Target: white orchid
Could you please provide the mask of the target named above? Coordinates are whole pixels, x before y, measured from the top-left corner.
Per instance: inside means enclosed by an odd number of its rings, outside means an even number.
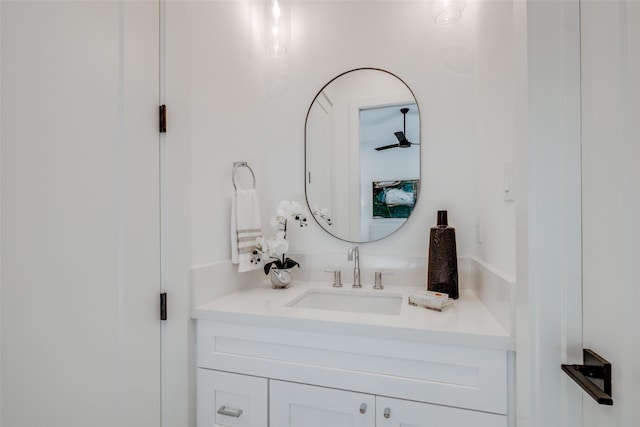
[[[312,215],[313,215],[322,219],[330,226],[332,225],[332,220],[331,220],[329,212],[327,208],[319,208],[319,207],[315,205],[313,206],[312,207]]]
[[[264,262],[264,270],[267,275],[272,268],[285,269],[300,265],[295,261],[285,256],[289,248],[289,244],[286,239],[287,225],[289,221],[296,221],[300,227],[306,227],[308,224],[308,219],[307,210],[299,202],[283,200],[278,205],[276,209],[276,214],[271,219],[270,223],[276,230],[276,236],[270,238],[258,237],[256,248],[253,255],[252,262],[258,264]],[[313,207],[313,214],[323,219],[331,226],[331,221],[327,209],[320,209]]]
[[[271,224],[276,230],[276,236],[271,238],[258,237],[256,248],[252,262],[258,263],[265,262],[264,267],[265,274],[268,274],[270,269],[274,268],[283,269],[291,268],[300,264],[285,255],[289,248],[289,244],[286,239],[287,225],[288,221],[297,221],[301,227],[307,226],[307,216],[305,208],[297,202],[284,200],[279,203],[276,210],[276,215],[271,218]],[[273,261],[266,262],[269,258]]]
[[[278,232],[275,237],[270,238],[258,237],[256,239],[257,243],[256,247],[260,252],[269,257],[278,259],[282,256],[287,252],[289,248],[289,244],[285,237],[284,232]]]
[[[307,218],[306,211],[299,202],[282,200],[278,205],[276,211],[276,215],[271,218],[271,225],[275,227],[284,226],[284,230],[286,234],[286,225],[288,220],[293,220],[297,221],[301,227],[307,226]]]

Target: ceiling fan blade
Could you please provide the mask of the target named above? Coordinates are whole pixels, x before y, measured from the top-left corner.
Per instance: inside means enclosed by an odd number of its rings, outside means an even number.
[[[405,135],[404,132],[400,131],[396,132],[394,134],[398,140],[401,145],[409,143],[409,141],[407,140]]]
[[[406,131],[406,115],[409,111],[409,108],[401,108],[400,110],[403,115],[403,131],[393,132],[398,141],[398,144],[383,146],[374,149],[377,151],[379,151],[397,147],[402,148],[408,148],[414,145],[421,145],[418,143],[413,143],[408,140],[405,135]]]
[[[394,148],[399,147],[399,144],[395,144],[391,145],[383,146],[375,148],[376,151],[379,151]]]

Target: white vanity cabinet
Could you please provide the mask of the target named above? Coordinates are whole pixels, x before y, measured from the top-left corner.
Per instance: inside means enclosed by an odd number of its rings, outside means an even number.
[[[198,412],[198,427],[238,426],[301,427],[404,426],[469,427],[507,427],[507,349],[501,349],[434,343],[416,336],[414,340],[377,328],[373,334],[367,334],[367,329],[353,329],[346,324],[321,323],[287,319],[241,317],[238,322],[207,320],[197,320]],[[233,420],[218,417],[215,425],[211,420],[222,405],[243,410],[243,414]],[[227,397],[233,395],[237,400],[223,400],[219,396]]]
[[[403,426],[422,427],[507,427],[507,416],[482,412],[349,391],[223,372],[206,369],[198,369],[197,427],[367,427],[399,427]]]

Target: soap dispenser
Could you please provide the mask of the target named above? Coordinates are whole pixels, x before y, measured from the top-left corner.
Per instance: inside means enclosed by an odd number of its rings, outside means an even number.
[[[457,256],[455,234],[455,228],[448,226],[447,210],[437,211],[437,225],[430,229],[429,255],[428,260],[427,287],[429,291],[439,292],[448,294],[450,298],[458,299],[459,295],[458,282],[458,277]]]

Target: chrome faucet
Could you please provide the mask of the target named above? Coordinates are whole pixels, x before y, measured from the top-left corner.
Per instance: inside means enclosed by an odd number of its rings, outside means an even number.
[[[359,250],[357,246],[352,246],[354,247],[349,248],[348,255],[348,261],[354,260],[354,278],[352,288],[361,288],[362,286],[360,280],[359,254]]]

